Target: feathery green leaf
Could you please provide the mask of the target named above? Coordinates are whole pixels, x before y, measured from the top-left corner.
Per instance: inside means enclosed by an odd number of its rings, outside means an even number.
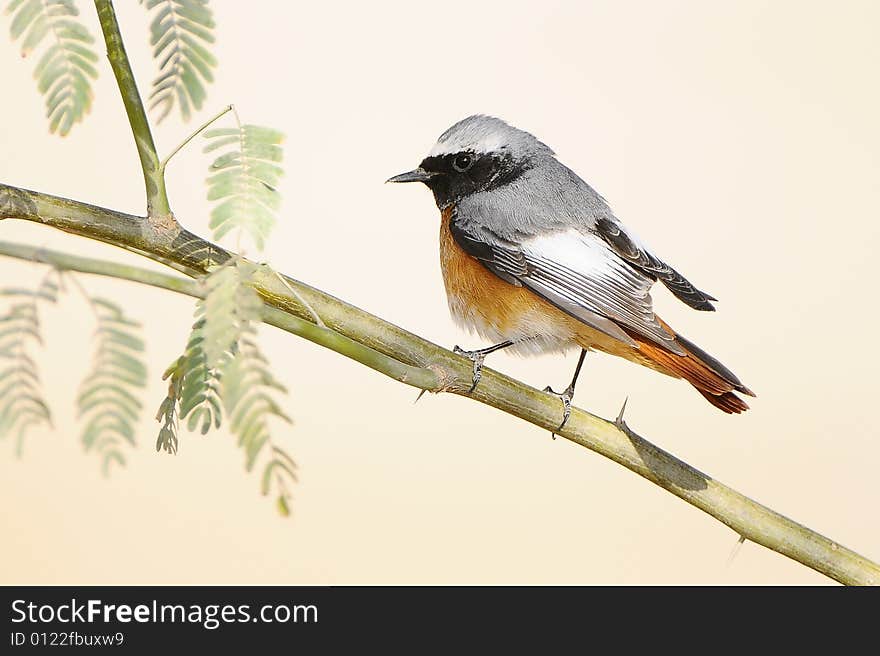
[[[253,288],[248,285],[246,280],[253,273],[243,267],[253,267],[241,261],[234,261],[229,264],[217,268],[204,280],[207,290],[206,297],[197,303],[196,317],[204,319],[200,332],[207,368],[212,369],[219,369],[228,357],[238,340],[247,322],[258,317],[261,303]]]
[[[46,301],[54,303],[57,299],[58,286],[51,278],[56,275],[53,271],[43,281],[37,290],[11,289],[0,290],[0,295],[24,299],[13,302],[5,314],[0,315],[0,412],[0,438],[13,433],[16,437],[16,453],[20,456],[23,451],[24,440],[28,430],[41,424],[51,426],[51,412],[43,399],[37,365],[27,352],[32,343],[41,344],[40,329],[37,301]]]
[[[211,214],[210,226],[214,231],[214,238],[218,240],[237,227],[247,232],[259,250],[263,249],[266,240],[275,222],[275,215],[280,205],[280,195],[276,189],[284,171],[279,165],[283,158],[283,134],[277,130],[253,125],[243,125],[236,128],[226,128],[207,130],[204,135],[208,143],[203,152],[219,152],[211,165],[208,179],[208,200],[218,201]]]
[[[66,136],[74,124],[81,121],[91,108],[92,92],[90,79],[97,79],[97,71],[94,65],[98,59],[91,46],[95,41],[87,29],[77,21],[78,11],[72,0],[13,0],[6,6],[6,14],[12,14],[10,33],[13,40],[22,39],[21,52],[23,57],[29,56],[50,35],[50,43],[38,61],[34,71],[38,89],[45,99],[50,132]]]
[[[278,510],[284,515],[290,514],[287,484],[296,480],[294,462],[285,452],[272,443],[268,421],[271,416],[290,422],[271,394],[286,390],[271,374],[267,360],[259,351],[255,338],[262,303],[250,282],[258,267],[241,259],[232,259],[202,279],[206,296],[197,302],[196,317],[184,353],[167,369],[163,378],[169,379],[169,390],[158,411],[157,418],[162,423],[156,448],[176,453],[179,420],[187,419],[187,428],[205,433],[213,426],[219,428],[222,414],[229,420],[231,432],[238,438],[238,444],[244,450],[246,469],[251,471],[261,454],[268,452],[272,454],[264,469],[261,488],[265,495],[273,488],[278,494]],[[94,398],[105,398],[98,392],[93,392]]]
[[[135,446],[135,428],[143,404],[132,390],[146,387],[146,367],[140,357],[145,345],[139,335],[140,324],[126,316],[119,306],[105,299],[90,298],[97,317],[96,346],[91,371],[82,382],[77,400],[79,415],[85,422],[81,440],[86,451],[94,451],[100,454],[103,474],[108,475],[113,462],[123,465],[125,461],[122,450],[125,445]]]
[[[277,447],[271,447],[272,454],[271,458],[264,468],[261,483],[261,490],[263,495],[268,495],[274,486],[277,494],[277,508],[280,514],[285,517],[290,515],[290,507],[289,502],[290,494],[286,485],[297,483],[296,464],[285,451]]]
[[[162,402],[156,416],[156,420],[162,422],[156,445],[156,451],[164,450],[168,453],[176,454],[178,445],[178,423],[177,408],[182,372],[181,367],[184,356],[180,356],[164,373],[163,380],[168,380],[168,392],[166,398]]]
[[[207,47],[214,42],[213,30],[215,26],[211,10],[205,0],[141,0],[148,10],[153,11],[150,29],[150,43],[153,48],[154,59],[159,63],[159,75],[154,81],[149,100],[151,109],[158,112],[158,122],[166,118],[176,104],[184,121],[189,120],[193,110],[201,110],[205,99],[207,84],[213,82],[213,70],[218,63]]]

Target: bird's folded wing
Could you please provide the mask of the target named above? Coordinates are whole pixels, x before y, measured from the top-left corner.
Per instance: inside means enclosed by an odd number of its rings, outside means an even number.
[[[678,354],[684,354],[675,337],[662,327],[654,315],[649,290],[654,280],[626,262],[598,236],[576,230],[554,231],[542,236],[530,237],[517,244],[493,239],[483,229],[478,236],[452,221],[449,226],[457,243],[502,279],[528,288],[570,315],[622,342],[635,345],[625,330],[630,330]]]
[[[599,235],[612,247],[615,252],[636,268],[654,280],[659,280],[680,300],[695,309],[703,311],[715,311],[711,302],[716,299],[710,295],[699,290],[683,276],[674,269],[646,250],[616,221],[604,217],[597,220],[596,228]]]

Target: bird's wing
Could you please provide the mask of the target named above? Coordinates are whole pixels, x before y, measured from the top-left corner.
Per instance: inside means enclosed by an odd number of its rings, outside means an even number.
[[[636,344],[624,329],[632,331],[677,354],[684,354],[675,337],[662,327],[654,315],[649,291],[654,279],[629,264],[598,236],[576,230],[552,231],[544,235],[530,237],[517,244],[494,238],[482,227],[476,233],[452,219],[449,224],[452,235],[461,248],[482,262],[490,270],[509,283],[525,286],[570,315],[614,338],[631,345]]]
[[[630,264],[653,280],[659,280],[678,298],[692,308],[704,311],[715,311],[711,301],[718,300],[698,289],[674,269],[649,252],[616,221],[604,217],[599,219],[596,224],[597,233],[613,248],[613,250]]]

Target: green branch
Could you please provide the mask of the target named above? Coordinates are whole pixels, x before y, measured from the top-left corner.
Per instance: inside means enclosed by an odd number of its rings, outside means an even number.
[[[172,216],[164,178],[164,171],[159,159],[144,106],[135,81],[124,46],[116,17],[114,8],[111,0],[94,0],[107,49],[108,58],[119,88],[135,141],[143,173],[146,191],[148,219],[159,219],[166,220]]]
[[[561,436],[617,462],[724,523],[741,536],[795,560],[844,584],[880,584],[880,567],[864,557],[746,497],[643,439],[621,423],[609,422],[575,407]],[[267,269],[256,277],[255,286],[268,306],[264,320],[359,361],[402,382],[433,392],[446,391],[466,396],[472,378],[470,361],[321,291],[285,276],[283,283],[272,270]],[[131,250],[194,277],[204,274],[209,266],[227,261],[231,253],[184,230],[172,234],[156,229],[137,217],[61,198],[0,184],[0,219],[7,217],[32,221]],[[479,386],[469,397],[552,432],[559,423],[559,399],[487,368]],[[0,243],[0,253],[50,263],[63,268],[127,279],[198,296],[197,283],[140,269],[21,246]],[[320,316],[327,328],[312,324],[312,314],[303,301]]]

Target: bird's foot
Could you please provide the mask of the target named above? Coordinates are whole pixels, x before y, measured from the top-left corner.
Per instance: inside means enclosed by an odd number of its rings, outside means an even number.
[[[557,393],[548,385],[543,391],[551,394],[559,398],[563,404],[563,417],[562,421],[555,431],[551,433],[554,440],[556,439],[557,435],[565,426],[571,414],[572,401],[574,390],[571,385],[561,393]]]
[[[480,349],[472,351],[467,351],[456,345],[453,347],[453,353],[464,356],[473,362],[473,369],[472,384],[467,394],[472,393],[476,388],[481,378],[483,363],[490,349]]]

